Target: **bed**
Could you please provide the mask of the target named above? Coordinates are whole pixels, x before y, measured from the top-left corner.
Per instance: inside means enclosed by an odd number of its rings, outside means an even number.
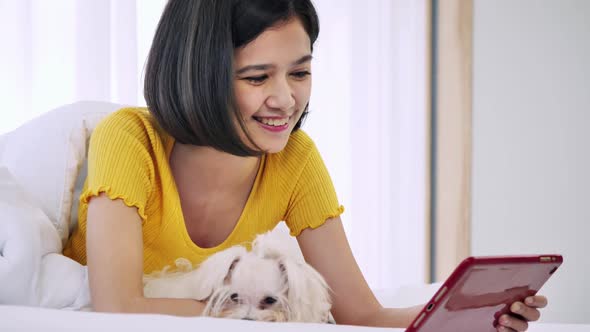
[[[323,332],[334,331],[343,332],[404,331],[404,329],[376,328],[326,324],[276,323],[257,322],[201,317],[189,318],[150,314],[112,314],[78,311],[49,309],[32,307],[0,305],[0,331],[6,332],[13,331],[61,331],[67,330],[86,331],[128,331],[132,330],[145,331],[237,331],[242,332],[255,331],[260,332],[269,331],[290,331]],[[388,307],[399,307],[415,305],[426,302],[441,284],[418,284],[403,286],[394,291],[374,290],[379,302]],[[590,325],[536,323],[532,323],[529,332],[590,332]]]
[[[337,331],[341,332],[366,331],[405,331],[401,329],[392,329],[349,326],[325,324],[271,323],[209,318],[204,317],[186,318],[161,315],[123,314],[110,314],[50,309],[16,306],[0,306],[0,331],[61,331],[72,329],[79,331],[127,331],[131,330],[152,331],[238,331],[242,332],[255,331],[259,332],[268,331],[301,331],[312,332]],[[590,332],[590,325],[552,324],[537,323],[530,325],[529,332]]]

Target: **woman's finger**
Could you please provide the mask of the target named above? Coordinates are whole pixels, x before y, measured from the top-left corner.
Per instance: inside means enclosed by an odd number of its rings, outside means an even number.
[[[516,302],[511,305],[510,310],[514,313],[522,317],[526,321],[537,321],[540,317],[540,311],[534,307],[530,307],[525,305],[521,302]]]
[[[540,308],[544,308],[547,306],[548,302],[547,298],[544,296],[530,296],[525,299],[525,304],[530,307]]]
[[[528,328],[528,323],[525,321],[516,317],[508,315],[502,315],[499,321],[500,325],[505,326],[503,327],[508,327],[516,331],[526,331]]]

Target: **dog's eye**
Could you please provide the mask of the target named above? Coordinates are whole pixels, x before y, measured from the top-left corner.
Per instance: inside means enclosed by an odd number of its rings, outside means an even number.
[[[270,305],[274,304],[277,300],[275,298],[271,297],[267,297],[265,298],[264,298],[263,302],[265,303],[263,304]]]
[[[230,295],[230,299],[235,302],[237,303],[238,301],[238,294],[236,293],[234,293]]]

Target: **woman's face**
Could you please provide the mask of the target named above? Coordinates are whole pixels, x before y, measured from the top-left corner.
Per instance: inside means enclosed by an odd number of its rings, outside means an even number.
[[[311,47],[309,37],[298,19],[293,19],[288,22],[266,30],[254,40],[241,48],[237,49],[234,54],[234,65],[235,71],[234,84],[235,98],[244,123],[251,138],[264,152],[275,153],[281,151],[287,144],[289,136],[300,117],[310,98],[311,86]],[[242,131],[242,140],[248,145],[248,140]]]

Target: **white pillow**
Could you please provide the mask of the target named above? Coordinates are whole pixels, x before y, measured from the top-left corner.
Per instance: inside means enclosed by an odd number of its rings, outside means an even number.
[[[76,223],[78,199],[86,172],[82,167],[86,160],[88,140],[93,129],[105,116],[124,106],[107,102],[81,101],[54,109],[26,123],[20,127],[0,138],[0,164],[5,166],[24,190],[36,200],[43,211],[49,218],[56,228],[64,244],[70,233],[71,225]]]

